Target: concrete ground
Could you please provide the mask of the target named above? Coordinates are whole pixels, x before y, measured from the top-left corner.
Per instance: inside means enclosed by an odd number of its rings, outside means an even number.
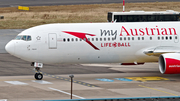
[[[81,64],[59,65],[45,65],[43,69],[41,69],[44,74],[43,80],[39,81],[35,80],[33,76],[34,74],[33,67],[31,67],[29,62],[24,61],[14,57],[8,54],[0,54],[1,59],[0,60],[0,99],[7,99],[8,101],[41,100],[45,100],[66,99],[70,99],[70,85],[71,85],[70,81],[69,74],[74,74],[73,93],[73,99],[94,98],[109,98],[132,97],[140,97],[163,96],[180,96],[180,89],[179,85],[180,81],[180,74],[170,75],[166,75],[160,74],[157,63],[146,63],[145,65],[133,66],[122,66],[118,64]]]

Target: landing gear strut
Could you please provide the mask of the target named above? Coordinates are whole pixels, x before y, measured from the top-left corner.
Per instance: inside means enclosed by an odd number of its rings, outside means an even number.
[[[42,63],[32,62],[31,65],[32,66],[36,67],[35,68],[36,74],[35,72],[34,78],[37,80],[42,80],[43,79],[43,75],[40,71],[40,68],[44,67],[43,66],[43,64]]]

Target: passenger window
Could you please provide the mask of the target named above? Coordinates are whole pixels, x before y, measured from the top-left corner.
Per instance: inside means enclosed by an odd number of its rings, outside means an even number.
[[[108,38],[108,41],[110,41],[110,38]]]
[[[164,37],[162,37],[162,40],[164,40]]]
[[[142,40],[144,40],[144,37],[142,37]]]
[[[72,41],[74,41],[73,37],[71,40]]]
[[[152,37],[150,37],[150,40],[152,40]]]
[[[69,42],[70,40],[68,37],[67,41]]]
[[[124,40],[126,40],[126,37],[124,37]]]
[[[84,41],[86,41],[86,38],[84,38]]]
[[[94,38],[92,38],[92,41],[94,41]]]
[[[64,37],[63,41],[65,42],[66,40]]]
[[[128,40],[130,40],[130,37],[128,37]]]
[[[168,37],[166,35],[166,40],[168,40]]]
[[[98,38],[96,38],[96,41],[98,41]]]
[[[106,41],[106,38],[104,38],[104,41]]]
[[[78,38],[76,38],[76,41],[78,41]]]
[[[158,40],[160,40],[160,37],[158,37]]]
[[[132,37],[132,40],[134,40],[134,37]]]
[[[102,38],[100,38],[100,41],[102,41]]]
[[[170,40],[172,40],[172,37],[170,35]]]
[[[140,40],[140,37],[138,37],[138,40]]]
[[[90,38],[88,38],[88,41],[90,41]]]
[[[120,37],[120,42],[122,39],[122,37]]]

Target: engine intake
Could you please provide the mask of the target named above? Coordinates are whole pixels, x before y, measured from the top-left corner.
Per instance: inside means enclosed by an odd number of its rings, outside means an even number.
[[[159,60],[159,69],[162,74],[180,74],[180,54],[178,53],[168,53],[160,55]]]

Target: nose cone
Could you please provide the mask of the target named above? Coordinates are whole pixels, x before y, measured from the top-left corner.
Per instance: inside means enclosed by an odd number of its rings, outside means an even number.
[[[11,41],[10,42],[6,44],[5,49],[9,54],[14,55],[15,47],[13,40]]]

